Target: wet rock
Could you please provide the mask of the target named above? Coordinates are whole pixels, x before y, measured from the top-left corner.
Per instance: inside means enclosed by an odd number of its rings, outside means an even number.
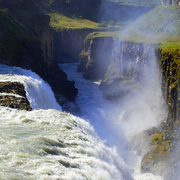
[[[27,99],[27,98],[22,97],[18,97],[10,95],[0,95],[0,105],[3,106],[4,106],[17,109],[20,110],[25,110],[30,111],[33,109],[30,106],[30,104],[28,100]]]
[[[26,92],[25,92],[23,84],[22,84],[18,82],[0,82],[0,105],[3,106],[9,107],[11,108],[15,108],[21,110],[28,110],[28,111],[32,110],[32,107],[31,109],[30,104],[26,96]]]
[[[26,92],[25,92],[23,84],[22,84],[18,82],[0,82],[0,92],[17,94],[26,98]]]

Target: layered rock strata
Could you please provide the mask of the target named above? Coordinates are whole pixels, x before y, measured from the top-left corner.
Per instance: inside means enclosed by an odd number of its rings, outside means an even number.
[[[25,92],[23,84],[22,84],[18,82],[0,82],[0,105],[21,110],[25,110],[30,111],[33,109],[30,106],[30,104],[26,96],[26,92]]]

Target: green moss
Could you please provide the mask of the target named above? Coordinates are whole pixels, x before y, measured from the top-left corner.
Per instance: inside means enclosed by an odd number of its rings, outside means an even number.
[[[166,96],[168,104],[169,111],[169,115],[172,120],[173,123],[172,124],[173,128],[177,128],[178,124],[178,107],[178,94],[180,83],[180,44],[179,42],[177,43],[166,43],[157,47],[156,46],[156,51],[160,52],[161,56],[162,72],[162,73],[165,78],[167,86],[167,91]]]
[[[64,15],[56,11],[52,12],[47,14],[51,17],[50,24],[55,30],[70,29],[99,29],[98,24],[94,22],[87,19],[83,19],[79,17],[74,17],[76,16],[71,17],[71,18]]]
[[[152,144],[161,144],[161,143],[163,140],[165,136],[165,134],[164,133],[160,133],[158,134],[154,134],[151,136]]]
[[[79,58],[82,58],[87,57],[90,53],[87,51],[86,51],[83,49],[79,56],[81,57]]]

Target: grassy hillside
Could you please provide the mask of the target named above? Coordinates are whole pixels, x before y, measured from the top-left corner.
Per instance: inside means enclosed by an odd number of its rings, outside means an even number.
[[[139,31],[147,33],[153,33],[164,32],[169,33],[180,34],[180,8],[179,6],[167,5],[165,6],[158,6],[144,15],[145,16],[140,17],[134,24],[136,31]]]
[[[180,42],[180,6],[167,5],[165,6],[158,6],[154,8],[150,11],[146,13],[139,18],[135,21],[127,24],[124,28],[119,31],[113,32],[112,34],[107,32],[105,33],[99,32],[93,35],[96,36],[108,36],[113,36],[114,38],[118,38],[123,40],[137,42],[157,43],[161,43]]]
[[[125,5],[131,5],[146,6],[153,6],[160,5],[161,1],[160,3],[160,0],[103,0],[106,1],[110,1],[119,3]]]
[[[68,29],[87,29],[85,28],[92,29],[98,29],[98,24],[94,22],[87,19],[83,19],[81,16],[79,17],[74,16],[70,17],[68,17],[57,11],[52,11],[54,12],[47,13],[51,18],[50,24],[55,30]]]

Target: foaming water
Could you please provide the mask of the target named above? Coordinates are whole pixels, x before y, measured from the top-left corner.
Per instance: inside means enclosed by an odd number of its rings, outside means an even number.
[[[1,137],[0,142],[0,175],[1,179],[26,179],[24,180],[43,179],[82,180],[152,180],[162,180],[162,178],[149,173],[142,174],[139,169],[141,159],[128,147],[128,137],[124,132],[120,125],[116,126],[109,126],[120,117],[116,116],[121,109],[103,99],[102,94],[98,87],[98,82],[87,81],[82,79],[82,74],[75,73],[77,65],[63,65],[72,72],[71,79],[77,75],[79,80],[80,86],[83,87],[77,98],[78,103],[86,120],[54,109],[61,109],[54,101],[53,93],[48,85],[38,76],[30,71],[24,70],[20,68],[14,68],[1,65],[0,68],[2,73],[0,76],[1,81],[18,81],[24,84],[31,104],[35,109],[29,112],[4,107],[0,107],[0,120],[1,124],[0,133]],[[92,123],[96,130],[92,127],[90,123]],[[98,137],[99,133],[103,140]],[[107,143],[103,142],[107,139]],[[106,144],[110,146],[109,148]]]
[[[53,93],[49,85],[44,81],[36,74],[34,72],[17,67],[11,67],[4,65],[0,64],[0,72],[1,72],[0,76],[0,80],[1,82],[4,81],[19,82],[23,84],[25,88],[26,94],[32,108],[33,109],[54,109],[61,110],[61,108],[56,101]]]
[[[149,128],[156,126],[164,119],[164,112],[161,112],[162,108],[161,107],[163,103],[161,103],[162,99],[158,73],[152,70],[150,76],[146,77],[147,83],[143,84],[141,90],[140,88],[138,92],[134,90],[130,96],[119,104],[114,104],[109,102],[104,99],[102,93],[99,89],[99,81],[88,80],[82,79],[82,73],[76,73],[77,64],[60,64],[60,66],[68,75],[68,79],[76,81],[75,85],[78,89],[79,93],[76,99],[77,103],[81,109],[85,119],[89,120],[102,139],[106,140],[108,146],[116,146],[119,154],[128,165],[133,172],[133,178],[137,180],[162,180],[162,178],[154,175],[150,173],[144,173],[144,174],[140,172],[140,165],[143,154],[137,155],[131,148],[131,139],[138,135]],[[140,139],[136,139],[136,141],[142,141],[142,144],[140,144],[141,151],[143,151],[144,142]]]
[[[1,128],[0,129],[1,138],[0,143],[0,169],[1,167],[0,177],[4,179],[64,179],[69,180],[73,179],[84,180],[90,179],[95,180],[109,180],[132,179],[131,174],[123,161],[117,153],[116,149],[112,149],[105,146],[103,142],[98,137],[89,123],[80,118],[54,110],[34,110],[30,112],[25,111],[11,110],[8,108],[2,107],[0,113]]]
[[[34,110],[28,111],[12,109],[5,107],[0,107],[0,123],[1,121],[0,133],[1,137],[0,142],[0,179],[44,179],[51,180],[49,179],[75,180],[129,180],[133,179],[131,170],[129,167],[119,155],[116,148],[108,148],[105,144],[98,136],[91,125],[85,120],[63,112],[54,109],[61,109],[54,101],[53,93],[48,85],[38,76],[30,71],[19,68],[0,65],[0,69],[2,73],[0,76],[1,81],[17,81],[24,84],[28,97]]]

